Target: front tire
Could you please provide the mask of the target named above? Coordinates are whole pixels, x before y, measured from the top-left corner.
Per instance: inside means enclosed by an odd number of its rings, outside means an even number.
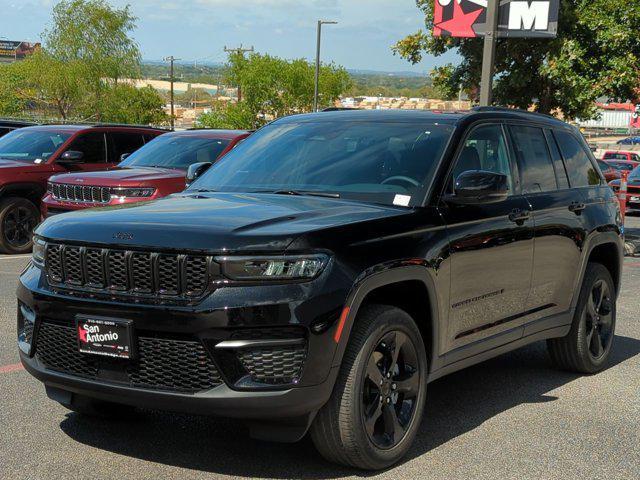
[[[16,197],[11,197],[0,201],[0,252],[10,254],[22,254],[30,252],[32,248],[32,240],[33,232],[40,219],[40,213],[37,207],[30,201],[24,198]]]
[[[571,329],[567,336],[559,339],[551,339],[547,341],[548,349],[554,364],[563,369],[580,373],[592,374],[601,371],[605,366],[611,351],[614,337],[616,320],[615,287],[610,274],[606,267],[598,263],[589,263],[587,267]]]
[[[344,356],[340,372],[330,400],[319,412],[311,428],[311,437],[318,451],[329,461],[368,470],[384,469],[399,461],[409,449],[420,426],[425,402],[428,366],[426,352],[420,331],[410,315],[394,306],[372,305],[363,308],[358,314]]]

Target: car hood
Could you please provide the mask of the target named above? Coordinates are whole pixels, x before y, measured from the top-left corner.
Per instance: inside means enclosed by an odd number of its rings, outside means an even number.
[[[99,186],[133,186],[143,182],[149,182],[166,180],[171,179],[185,179],[186,172],[176,169],[148,167],[139,167],[135,168],[117,168],[105,171],[87,172],[72,174],[57,175],[50,180],[57,183]]]
[[[404,208],[373,205],[333,199],[265,194],[219,193],[211,194],[190,194],[182,193],[155,201],[135,205],[90,209],[51,217],[38,227],[36,233],[50,240],[183,250],[203,250],[215,252],[245,252],[284,251],[299,235],[333,227],[389,217],[408,215],[412,210]]]
[[[0,158],[0,174],[5,173],[11,170],[19,170],[22,172],[27,173],[33,171],[41,171],[47,168],[46,164],[38,164],[30,162],[23,162]]]
[[[632,186],[640,186],[640,178],[635,178],[633,179],[628,179],[627,184],[627,185]],[[620,179],[616,179],[609,182],[609,185],[619,186],[621,181]]]

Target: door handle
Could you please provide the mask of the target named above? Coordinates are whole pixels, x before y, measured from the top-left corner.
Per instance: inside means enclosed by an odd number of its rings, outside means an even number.
[[[520,225],[530,218],[531,216],[531,212],[527,210],[517,209],[513,209],[509,215],[509,220],[516,223]]]
[[[586,209],[586,205],[585,203],[577,202],[573,202],[569,205],[568,210],[578,215],[579,215],[583,212],[582,211]]]

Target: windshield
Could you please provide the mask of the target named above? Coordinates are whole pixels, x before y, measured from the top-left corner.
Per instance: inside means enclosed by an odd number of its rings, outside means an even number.
[[[207,138],[199,136],[166,134],[156,138],[132,154],[119,164],[120,167],[159,167],[186,170],[192,164],[202,162],[209,162],[213,163],[228,145],[230,140],[225,139]]]
[[[9,133],[0,139],[0,158],[35,163],[41,163],[47,160],[71,135],[70,133],[64,133],[42,130],[19,129]]]
[[[636,167],[629,173],[628,178],[629,179],[640,179],[640,167]]]
[[[316,193],[377,203],[413,206],[420,203],[453,129],[452,125],[432,123],[350,122],[295,122],[269,124],[242,143],[192,185],[189,190],[208,190],[233,192]]]

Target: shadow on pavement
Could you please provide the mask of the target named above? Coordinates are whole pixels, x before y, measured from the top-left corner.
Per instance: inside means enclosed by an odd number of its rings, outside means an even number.
[[[235,476],[320,479],[356,475],[368,477],[368,473],[329,464],[318,455],[308,437],[298,444],[278,444],[249,440],[246,429],[238,422],[216,418],[141,411],[138,420],[117,422],[92,419],[71,413],[60,423],[61,429],[76,441],[100,449],[151,462],[201,471]],[[550,392],[580,376],[575,374],[554,370],[547,355],[545,345],[542,341],[440,379],[429,385],[425,417],[413,447],[404,461],[417,457],[479,426],[496,415],[522,404],[542,403],[557,400]],[[608,369],[640,353],[640,340],[616,335],[614,348]]]

